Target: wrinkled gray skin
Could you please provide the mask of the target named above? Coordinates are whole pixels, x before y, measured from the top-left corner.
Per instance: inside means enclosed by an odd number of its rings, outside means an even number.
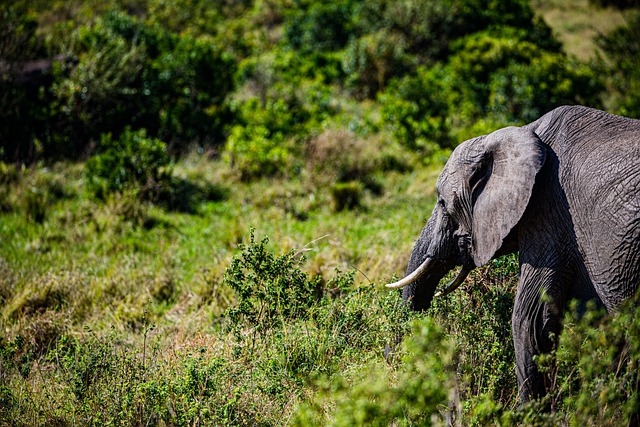
[[[456,265],[474,269],[503,254],[519,251],[520,273],[512,321],[520,399],[524,401],[541,396],[545,391],[545,381],[533,360],[534,355],[551,351],[553,344],[548,333],[559,334],[564,310],[571,299],[585,302],[591,300],[611,311],[627,298],[634,295],[640,280],[640,122],[584,107],[558,107],[529,125],[502,129],[491,134],[466,141],[455,149],[436,183],[438,201],[412,252],[407,270],[409,276],[428,256],[437,260],[436,265],[424,276],[404,288],[403,299],[413,310],[424,310],[429,307],[440,279]]]

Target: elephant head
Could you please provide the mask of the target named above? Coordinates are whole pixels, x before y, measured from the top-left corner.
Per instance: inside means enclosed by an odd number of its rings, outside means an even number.
[[[508,127],[484,136],[465,141],[455,149],[439,177],[436,185],[437,203],[412,252],[405,279],[386,285],[391,288],[404,287],[403,299],[414,310],[426,310],[429,306],[441,279],[456,266],[462,266],[457,276],[441,294],[447,294],[459,286],[471,270],[485,264],[493,257],[517,250],[517,237],[516,226],[527,208],[538,172],[545,163],[546,153],[545,145],[533,131],[527,128]]]

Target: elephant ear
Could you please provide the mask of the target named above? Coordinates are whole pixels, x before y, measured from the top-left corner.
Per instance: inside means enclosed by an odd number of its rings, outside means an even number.
[[[546,148],[537,135],[529,129],[510,127],[492,133],[484,138],[483,166],[479,167],[471,178],[470,184],[475,200],[472,217],[472,257],[476,266],[481,266],[488,262],[502,245],[505,238],[521,218],[529,202],[537,173],[543,166],[546,156]]]

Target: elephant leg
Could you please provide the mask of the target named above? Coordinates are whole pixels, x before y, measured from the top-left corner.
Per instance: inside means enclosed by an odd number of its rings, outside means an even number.
[[[513,337],[516,356],[516,366],[520,401],[524,402],[544,396],[550,383],[548,375],[543,375],[539,370],[534,359],[538,355],[552,351],[556,343],[555,338],[560,334],[565,298],[553,270],[546,268],[535,268],[528,264],[522,264],[520,278],[517,291],[512,320]]]

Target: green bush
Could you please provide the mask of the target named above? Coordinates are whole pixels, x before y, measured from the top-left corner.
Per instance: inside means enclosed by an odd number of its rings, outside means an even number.
[[[110,194],[132,189],[138,192],[141,199],[155,201],[163,190],[170,185],[171,175],[171,161],[168,155],[166,144],[158,139],[148,137],[145,129],[133,131],[127,127],[118,139],[114,140],[110,133],[102,136],[98,153],[87,161],[85,168],[85,177],[88,190],[97,198],[104,199]]]
[[[247,326],[255,329],[262,334],[274,327],[282,326],[285,321],[305,316],[319,296],[320,277],[310,279],[297,267],[301,260],[293,251],[277,257],[267,250],[268,238],[264,238],[261,242],[257,243],[252,229],[249,244],[239,246],[242,252],[233,259],[225,274],[224,283],[236,293],[237,305],[229,309],[226,314],[233,329],[237,330]]]
[[[361,202],[363,190],[363,186],[360,182],[357,181],[353,182],[340,182],[333,185],[330,190],[333,203],[334,210],[338,212],[345,210],[351,210],[361,206]]]
[[[310,402],[302,405],[298,408],[294,421],[295,426],[377,426],[400,425],[439,425],[444,422],[445,416],[441,412],[446,406],[449,391],[454,383],[452,369],[453,347],[438,326],[428,317],[413,323],[411,337],[406,341],[401,362],[397,372],[392,372],[387,368],[378,364],[368,365],[352,385],[341,375],[333,377],[330,382],[319,382],[321,393]]]
[[[224,126],[230,118],[225,96],[233,89],[234,62],[210,38],[202,36],[178,35],[160,27],[147,25],[133,17],[121,12],[111,12],[99,18],[93,26],[77,28],[71,35],[73,54],[78,60],[67,75],[61,73],[52,87],[55,101],[51,107],[53,116],[51,120],[57,122],[47,143],[54,150],[60,150],[67,155],[72,156],[82,152],[87,140],[98,137],[101,133],[111,133],[116,136],[127,126],[147,129],[150,135],[168,141],[176,151],[185,150],[190,144],[213,145],[220,142]]]
[[[640,325],[635,314],[635,301],[627,301],[619,312],[605,316],[591,304],[583,315],[575,315],[580,311],[574,302],[565,318],[563,331],[559,337],[557,350],[550,354],[538,357],[536,361],[539,367],[549,378],[550,392],[541,401],[529,403],[516,410],[496,400],[490,395],[481,395],[472,402],[469,418],[474,425],[493,425],[508,426],[516,424],[523,425],[631,425],[637,424],[640,405],[637,368],[640,358],[640,349],[638,345],[640,334]]]
[[[405,41],[397,34],[383,29],[376,32],[351,41],[343,56],[342,67],[347,77],[345,84],[358,99],[374,98],[378,92],[386,87],[388,82],[393,76],[402,75],[408,67],[409,57],[405,52],[404,47]]]
[[[244,182],[267,176],[285,175],[292,165],[293,158],[300,150],[296,147],[296,143],[302,140],[309,131],[307,121],[311,118],[305,107],[296,96],[275,98],[269,96],[263,103],[256,97],[235,106],[239,123],[231,128],[225,147],[225,158],[234,170],[239,172],[240,177]]]
[[[529,64],[514,63],[492,75],[490,85],[490,92],[488,106],[491,112],[505,122],[532,122],[557,106],[568,104],[583,104],[596,108],[601,105],[600,96],[602,85],[599,79],[593,71],[587,67],[573,65],[564,55],[544,53],[538,57],[534,57]]]
[[[210,34],[215,33],[217,27],[225,17],[221,5],[204,0],[177,0],[173,1],[163,0],[145,0],[150,25],[158,25],[166,29],[175,33],[187,32],[199,34],[208,33]]]
[[[457,370],[460,374],[459,383],[460,398],[464,401],[486,393],[491,395],[496,402],[509,403],[515,395],[517,385],[514,367],[515,357],[511,328],[511,320],[515,294],[515,288],[519,266],[517,256],[510,255],[493,261],[487,266],[473,272],[473,276],[457,295],[434,299],[430,312],[442,326],[446,334],[456,340],[456,356]]]
[[[374,0],[362,4],[359,14],[358,24],[362,32],[370,34],[382,29],[396,33],[403,38],[407,53],[414,55],[418,64],[429,65],[436,61],[442,61],[449,55],[451,45],[455,40],[467,35],[497,26],[509,26],[521,28],[534,37],[542,32],[550,35],[548,28],[545,32],[540,21],[534,20],[534,14],[527,0],[512,0],[499,2],[488,0],[448,0],[444,1],[426,0],[406,0],[391,2],[384,0]]]
[[[529,40],[529,35],[512,27],[494,27],[489,30],[475,33],[459,39],[450,45],[452,52],[446,64],[417,68],[416,72],[394,82],[378,98],[383,104],[382,123],[390,128],[395,139],[403,145],[413,150],[419,150],[428,155],[435,153],[441,148],[450,148],[454,142],[471,134],[467,129],[486,128],[490,130],[510,124],[521,124],[533,121],[557,106],[568,104],[583,104],[598,107],[603,86],[596,74],[588,68],[576,66],[563,54],[544,48]],[[492,123],[487,127],[482,123]]]
[[[596,64],[602,73],[610,75],[610,82],[614,90],[612,99],[615,110],[621,114],[632,117],[640,118],[640,15],[632,14],[627,24],[618,28],[607,35],[600,36],[597,41],[607,59],[606,63]]]
[[[338,50],[344,47],[353,33],[353,16],[354,0],[341,0],[329,2],[307,1],[298,2],[298,7],[293,9],[285,19],[284,28],[284,41],[293,48],[305,54]]]
[[[468,106],[462,108],[467,118],[480,117],[488,112],[504,123],[525,123],[535,120],[548,111],[560,105],[582,103],[596,107],[600,105],[599,96],[602,87],[596,75],[585,67],[575,67],[564,54],[545,49],[526,39],[520,30],[509,28],[495,28],[488,31],[474,34],[462,39],[456,43],[455,52],[450,61],[451,70]]]
[[[343,274],[337,269],[335,275],[325,282],[320,276],[311,277],[300,270],[302,260],[298,252],[290,251],[278,257],[267,248],[268,240],[256,241],[252,232],[249,243],[240,246],[241,252],[235,256],[225,273],[224,283],[232,289],[236,297],[236,304],[227,309],[223,319],[240,344],[234,351],[244,354],[262,354],[259,346],[265,346],[265,360],[258,360],[259,368],[270,380],[265,380],[265,387],[275,390],[273,382],[293,381],[301,384],[310,376],[334,373],[343,354],[361,355],[364,348],[380,355],[382,348],[399,333],[403,333],[408,326],[393,321],[406,318],[408,313],[402,304],[398,304],[397,295],[392,293],[380,294],[373,285],[354,288],[355,272]],[[377,324],[381,318],[388,320],[382,325]]]
[[[241,181],[250,181],[261,177],[278,175],[284,172],[290,160],[290,153],[284,145],[284,139],[281,133],[272,134],[263,126],[258,125],[245,127],[238,125],[232,128],[225,147],[225,157],[230,166],[239,172]]]
[[[421,66],[414,74],[395,81],[388,88],[379,98],[382,105],[382,121],[390,129],[395,140],[403,146],[413,151],[419,150],[432,155],[441,147],[450,147],[452,143],[449,133],[449,124],[447,119],[449,115],[449,105],[451,101],[449,97],[453,96],[451,88],[447,84],[447,71],[441,67],[426,68]]]

